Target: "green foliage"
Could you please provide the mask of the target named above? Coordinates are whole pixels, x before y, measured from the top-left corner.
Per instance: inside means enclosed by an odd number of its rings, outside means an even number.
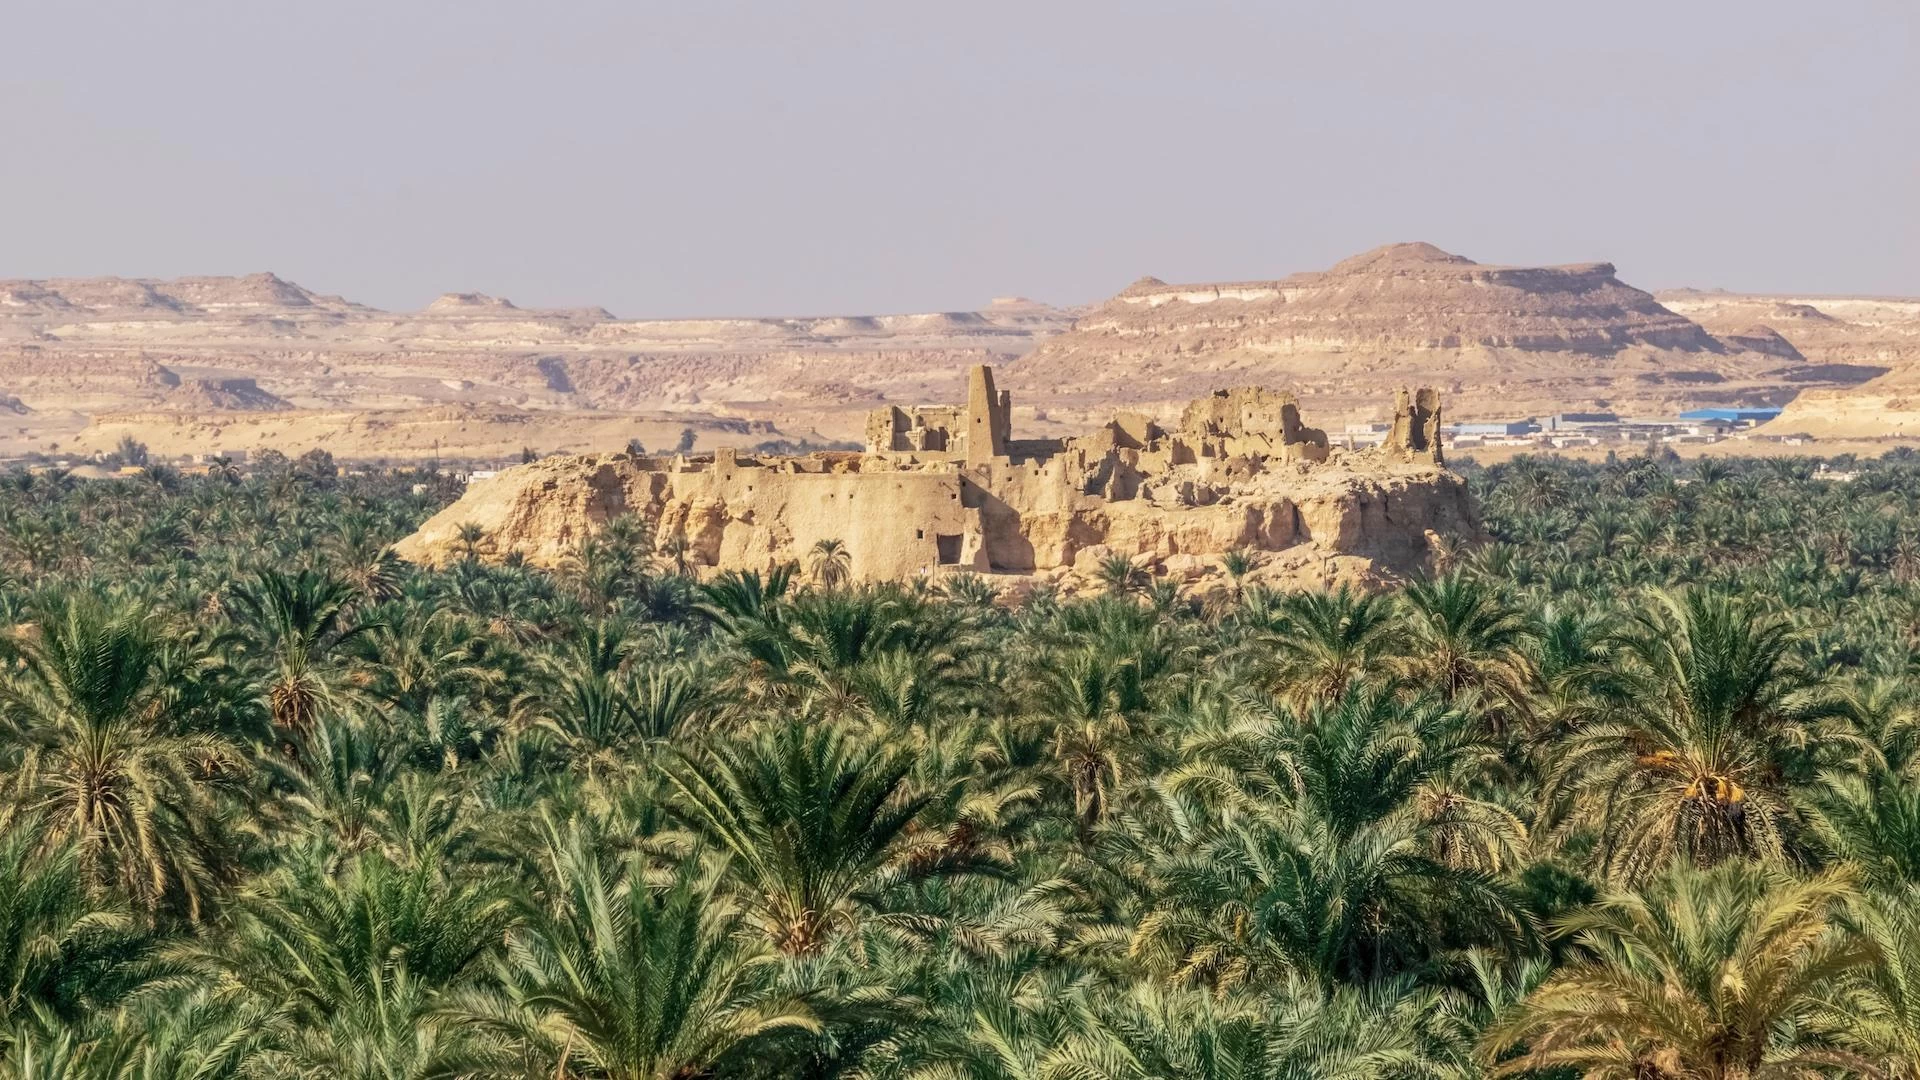
[[[1838,484],[1805,461],[1522,460],[1465,471],[1495,541],[1436,545],[1431,575],[1382,592],[1277,589],[1248,550],[1191,591],[1126,558],[1103,563],[1101,596],[1000,598],[989,574],[881,586],[855,582],[845,546],[823,543],[798,565],[699,578],[697,549],[633,516],[612,520],[551,573],[497,558],[476,526],[453,564],[434,571],[396,562],[389,547],[459,492],[448,477],[343,471],[329,459],[262,454],[251,477],[231,465],[84,483],[54,472],[0,477],[0,1076],[186,1080],[343,1077],[1184,1079],[1920,1077],[1920,529],[1920,458],[1891,454]]]

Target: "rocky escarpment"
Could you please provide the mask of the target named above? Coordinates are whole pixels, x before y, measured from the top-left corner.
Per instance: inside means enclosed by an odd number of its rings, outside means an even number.
[[[1011,569],[964,567],[1009,577],[1042,580],[1091,579],[1110,556],[1122,555],[1144,570],[1199,580],[1219,576],[1224,552],[1241,550],[1264,555],[1265,577],[1296,583],[1329,577],[1371,583],[1391,580],[1424,567],[1439,539],[1475,541],[1484,535],[1464,481],[1438,466],[1393,465],[1337,451],[1333,464],[1312,474],[1278,475],[1211,505],[1182,507],[1145,498],[1063,509],[1037,509],[1018,515],[1017,536],[1035,555],[1031,564]],[[964,536],[962,522],[941,522],[937,506],[946,493],[887,496],[881,474],[833,473],[829,462],[819,475],[834,478],[796,494],[773,468],[757,491],[728,491],[695,459],[695,472],[675,474],[667,461],[619,455],[554,455],[473,483],[466,494],[394,547],[400,558],[441,566],[466,556],[465,527],[478,526],[477,556],[493,562],[511,555],[546,568],[562,565],[614,518],[634,514],[654,526],[657,544],[700,569],[766,569],[781,562],[802,562],[814,539],[846,539],[862,524],[832,511],[869,496],[871,519],[931,537],[942,527]],[[910,513],[921,505],[933,509],[925,518]]]
[[[174,279],[44,279],[0,281],[0,384],[36,411],[0,432],[0,455],[71,448],[76,425],[112,413],[116,440],[137,416],[167,416],[175,384],[155,375],[156,365],[181,381],[249,379],[340,434],[337,456],[481,457],[521,432],[484,421],[449,431],[423,414],[442,407],[506,408],[579,415],[684,415],[761,421],[818,443],[859,439],[867,411],[879,405],[954,398],[973,364],[993,364],[1022,401],[1021,422],[1054,437],[1100,422],[1118,405],[1171,421],[1183,402],[1220,385],[1247,382],[1286,385],[1311,398],[1323,424],[1383,419],[1381,387],[1430,382],[1446,393],[1455,418],[1514,417],[1581,409],[1654,416],[1705,404],[1782,404],[1800,392],[1851,386],[1908,362],[1914,347],[1884,301],[1778,298],[1743,307],[1723,294],[1673,294],[1666,305],[1621,281],[1609,265],[1497,268],[1414,243],[1378,249],[1321,271],[1270,281],[1184,286],[1146,280],[1081,315],[1010,296],[978,310],[822,317],[619,319],[598,308],[532,309],[477,292],[449,293],[419,312],[385,312],[307,289],[270,274]],[[422,410],[419,438],[366,442],[331,418],[356,411],[395,417]],[[219,400],[190,406],[197,413],[228,407]]]
[[[1911,437],[1920,434],[1920,298],[1750,295],[1720,291],[1678,290],[1659,294],[1664,304],[1697,320],[1727,340],[1739,340],[1755,333],[1741,328],[1757,325],[1807,360],[1793,374],[1824,373],[1828,379],[1807,379],[1807,389],[1786,403],[1782,415],[1762,430],[1767,434],[1808,434],[1823,438]]]
[[[1721,352],[1718,343],[1700,326],[1662,307],[1650,294],[1621,283],[1607,262],[1555,267],[1485,266],[1424,243],[1393,244],[1349,258],[1322,272],[1302,273],[1280,281],[1191,286],[1169,285],[1150,278],[1138,282],[1078,322],[1075,335],[1206,337],[1231,330],[1239,343],[1336,352],[1405,349],[1441,350],[1480,347],[1528,350],[1609,353],[1634,346],[1692,352]]]
[[[1152,402],[1181,398],[1224,376],[1289,383],[1332,408],[1375,394],[1381,384],[1436,378],[1449,393],[1454,415],[1510,415],[1588,407],[1664,410],[1679,405],[1789,394],[1780,361],[1793,358],[1777,343],[1756,338],[1725,340],[1621,280],[1607,262],[1553,267],[1492,267],[1419,243],[1390,245],[1346,260],[1328,269],[1275,280],[1182,286],[1145,278],[1082,317],[1070,332],[1057,336],[1006,369],[1006,383],[1029,399],[1070,396]]]
[[[1698,321],[1724,339],[1733,339],[1749,332],[1746,328],[1758,326],[1788,343],[1811,364],[1843,365],[1890,370],[1920,367],[1920,298],[1892,298],[1825,296],[1769,296],[1695,290],[1678,290],[1658,294],[1663,304]]]

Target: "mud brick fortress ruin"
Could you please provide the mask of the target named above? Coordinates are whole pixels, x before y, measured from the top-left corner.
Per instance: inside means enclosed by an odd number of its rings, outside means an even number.
[[[1333,447],[1322,431],[1303,425],[1295,395],[1258,388],[1222,390],[1188,403],[1172,429],[1141,413],[1122,412],[1089,434],[1067,439],[1015,439],[1008,393],[996,390],[990,367],[972,368],[966,404],[877,408],[867,418],[865,451],[754,458],[724,447],[709,457],[555,456],[480,481],[397,548],[403,557],[436,565],[462,556],[461,526],[479,525],[481,557],[519,556],[536,565],[555,565],[616,516],[636,513],[652,525],[657,544],[676,541],[697,567],[745,570],[804,560],[818,540],[843,542],[857,580],[894,580],[954,570],[1057,578],[1090,571],[1114,554],[1195,581],[1231,549],[1279,553],[1274,566],[1298,568],[1342,559],[1348,572],[1405,573],[1422,564],[1434,535],[1475,536],[1480,532],[1464,484],[1442,465],[1439,398],[1434,390],[1398,391],[1391,428],[1381,446],[1360,451]]]

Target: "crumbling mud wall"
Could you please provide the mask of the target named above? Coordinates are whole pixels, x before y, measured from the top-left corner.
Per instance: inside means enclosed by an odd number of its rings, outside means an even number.
[[[1216,556],[1236,548],[1278,552],[1306,545],[1324,553],[1369,559],[1391,574],[1420,567],[1435,535],[1477,537],[1481,531],[1464,483],[1441,466],[1437,393],[1400,391],[1390,438],[1376,451],[1332,449],[1324,433],[1303,424],[1294,395],[1252,387],[1223,391],[1192,402],[1171,432],[1140,415],[1122,414],[1082,438],[1015,443],[1010,437],[1010,402],[980,367],[965,406],[875,410],[866,452],[758,458],[723,450],[709,457],[552,456],[479,483],[396,548],[405,559],[437,564],[465,556],[462,526],[479,526],[481,557],[500,558],[514,552],[536,564],[556,564],[614,517],[635,513],[653,524],[657,543],[675,545],[696,567],[756,569],[803,559],[816,542],[830,538],[845,544],[858,580],[894,580],[958,569],[983,573],[1032,574],[1077,566],[1085,553],[1157,560],[1180,556]]]
[[[1383,448],[1386,454],[1399,461],[1425,461],[1437,465],[1444,464],[1440,433],[1441,413],[1438,392],[1430,387],[1411,392],[1403,388],[1396,392],[1394,415]]]

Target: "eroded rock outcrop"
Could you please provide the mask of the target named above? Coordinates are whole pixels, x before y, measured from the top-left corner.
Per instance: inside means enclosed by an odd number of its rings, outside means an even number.
[[[177,384],[165,395],[165,406],[187,412],[210,411],[285,411],[294,408],[290,403],[262,388],[251,378],[199,378]]]
[[[1385,446],[1361,452],[1330,447],[1324,433],[1303,424],[1294,395],[1256,388],[1221,391],[1191,402],[1171,430],[1142,415],[1123,414],[1087,435],[1063,440],[1021,440],[1005,429],[1009,400],[980,367],[967,406],[878,409],[870,421],[867,451],[755,458],[724,449],[709,457],[582,456],[545,458],[479,482],[396,548],[403,558],[436,565],[465,556],[467,526],[478,527],[478,554],[554,566],[614,518],[632,513],[652,523],[657,540],[703,568],[759,569],[803,558],[816,542],[830,538],[845,544],[857,579],[900,579],[947,569],[1034,576],[1080,569],[1116,554],[1147,563],[1220,556],[1231,549],[1289,553],[1294,563],[1344,557],[1382,574],[1408,573],[1424,564],[1435,536],[1474,540],[1482,535],[1465,484],[1442,466],[1435,391],[1400,391],[1395,428]]]

